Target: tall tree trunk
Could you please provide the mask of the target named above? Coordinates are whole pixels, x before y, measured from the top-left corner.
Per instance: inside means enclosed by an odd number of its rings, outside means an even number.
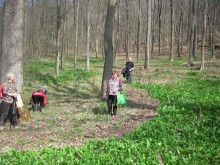
[[[188,21],[191,21],[188,23],[192,25],[190,27],[190,31],[189,46],[189,54],[188,65],[191,66],[193,62],[193,48],[194,34],[194,22],[195,24],[194,20],[194,16],[189,17],[192,18]],[[190,2],[190,7],[192,10],[192,12],[194,12],[193,7],[195,3],[194,1],[196,0],[192,0],[191,4]]]
[[[55,39],[56,45],[56,66],[55,73],[55,77],[58,77],[59,75],[60,59],[60,30],[62,18],[61,17],[61,5],[60,0],[55,1],[57,2],[57,13],[56,28],[56,35]]]
[[[161,0],[158,0],[158,51],[159,49],[158,53],[159,57],[161,54],[161,22],[162,22],[161,18],[162,4]]]
[[[154,5],[153,14],[152,18],[153,16],[152,20],[153,18],[152,23],[151,27],[152,25],[151,30],[152,28],[151,37],[151,57],[154,58],[154,49],[155,39],[156,25],[155,27],[156,21],[156,15],[157,17],[156,10],[156,4],[153,0],[152,2],[153,4],[151,5]]]
[[[113,64],[116,68],[117,64],[117,54],[118,56],[117,51],[118,47],[119,43],[118,45],[120,30],[120,3],[121,5],[120,0],[119,1],[117,5],[117,13],[116,11],[117,15],[117,23],[115,38],[114,44],[113,45],[114,49],[113,53],[114,51],[114,60]]]
[[[23,87],[22,89],[23,83],[23,33],[24,27],[23,29],[24,19],[24,1],[22,0],[5,0],[4,4],[3,23],[3,28],[2,49],[2,54],[1,63],[2,61],[1,70],[1,82],[5,81],[6,76],[8,72],[10,72],[14,73],[16,77],[15,82],[16,80],[16,86],[19,93],[23,93]]]
[[[182,9],[183,11],[182,7],[183,9],[183,5],[181,2],[180,9],[179,24],[178,29],[179,35],[178,33],[177,48],[177,55],[180,59],[182,52],[181,46],[182,40],[182,33],[183,19],[183,13]]]
[[[212,59],[215,60],[216,60],[215,51],[215,35],[214,37],[215,33],[215,31],[216,27],[215,29],[216,23],[216,12],[217,0],[214,0],[213,5],[212,21],[212,31],[211,29],[212,37],[212,43],[211,41],[212,45],[211,43],[212,47],[211,46],[212,54]]]
[[[61,60],[60,69],[63,69],[64,67],[64,61],[65,47],[65,43],[66,33],[67,19],[66,15],[65,14],[61,17],[63,17],[63,23],[64,21],[62,30],[63,32],[61,33],[63,33],[61,41],[62,41],[61,44]],[[66,0],[65,0],[64,5],[64,12],[66,12],[66,4],[67,6],[66,2],[67,4]]]
[[[174,32],[174,13],[173,0],[170,0],[171,15],[171,27],[170,42],[170,56],[169,61],[173,61],[173,46]]]
[[[88,8],[87,19],[87,42],[86,46],[87,44],[86,51],[86,70],[89,71],[89,63],[90,59],[89,61],[90,51],[90,26],[91,28],[90,19],[90,8],[91,0],[88,0],[88,6],[87,10]]]
[[[141,0],[138,0],[138,20],[137,27],[138,25],[137,30],[137,62],[139,62],[140,56],[140,37],[141,33],[140,35],[141,31]]]
[[[113,66],[113,35],[114,21],[114,17],[116,9],[116,6],[117,0],[108,0],[108,6],[106,18],[105,27],[104,37],[105,47],[105,60],[103,74],[102,80],[101,93],[102,91],[101,96],[104,97],[106,91],[107,83],[108,78],[112,75],[111,74]]]
[[[151,0],[147,0],[147,7],[148,5],[147,12],[147,25],[146,40],[145,55],[145,60],[144,67],[145,69],[149,69],[150,53],[149,55],[150,51],[149,52],[150,48],[150,41],[151,25]]]
[[[130,30],[129,25],[129,5],[128,0],[125,0],[126,4],[126,40],[125,41],[126,55],[127,60],[130,55],[130,44],[129,31],[130,31],[129,28]]]
[[[76,23],[75,38],[74,53],[74,68],[76,68],[77,59],[78,53],[78,34],[79,28],[78,30],[79,24],[79,0],[77,0],[77,4],[76,19]]]
[[[203,70],[205,68],[204,65],[204,52],[205,38],[206,27],[207,15],[207,0],[204,0],[204,12],[202,13],[204,13],[203,17],[204,15],[203,20],[203,24],[202,39],[202,54],[201,57],[202,55],[201,60],[200,70]]]
[[[197,5],[198,1],[196,0],[194,0],[193,11],[193,15],[194,25],[193,29],[194,27],[193,33],[194,31],[193,42],[193,51],[192,49],[193,53],[192,54],[195,59],[196,57],[197,43]]]

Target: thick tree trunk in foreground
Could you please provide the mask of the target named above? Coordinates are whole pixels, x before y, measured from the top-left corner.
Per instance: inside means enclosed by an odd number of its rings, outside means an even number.
[[[19,93],[22,93],[23,79],[23,66],[22,68],[23,60],[23,32],[24,10],[24,1],[22,0],[6,0],[4,5],[3,32],[2,45],[1,72],[1,82],[5,81],[6,76],[8,72],[11,72],[15,74],[15,80],[17,89]]]
[[[108,0],[108,8],[106,17],[105,28],[104,38],[105,54],[105,61],[103,73],[102,82],[101,93],[102,91],[102,97],[104,97],[106,90],[107,84],[107,80],[110,78],[112,70],[113,64],[113,35],[114,21],[114,17],[116,9],[116,6],[117,0]]]

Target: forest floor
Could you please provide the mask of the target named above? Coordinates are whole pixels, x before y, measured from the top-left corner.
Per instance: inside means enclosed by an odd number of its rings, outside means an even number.
[[[80,83],[75,85],[75,92],[67,92],[71,88],[64,85],[60,85],[60,90],[58,95],[54,91],[48,93],[48,103],[44,113],[42,113],[38,110],[33,113],[34,119],[28,122],[23,121],[19,123],[19,129],[11,128],[8,122],[0,135],[1,142],[0,147],[0,151],[3,153],[12,149],[25,150],[36,150],[48,146],[53,146],[57,147],[64,146],[78,146],[89,140],[113,137],[120,137],[132,130],[139,125],[145,122],[156,115],[158,113],[154,110],[158,106],[158,102],[154,99],[150,97],[146,90],[139,89],[135,89],[124,83],[124,90],[126,94],[127,100],[126,106],[119,106],[118,111],[116,116],[109,116],[106,103],[96,97],[96,90],[100,87],[101,78],[93,78],[87,81],[92,83]],[[80,92],[77,90],[86,90]],[[55,97],[59,97],[59,102],[58,99]],[[49,88],[53,88],[51,85]]]
[[[63,82],[51,83],[47,84],[48,92],[47,98],[48,103],[43,114],[38,110],[32,113],[32,119],[28,121],[19,121],[19,129],[11,128],[8,122],[0,134],[1,141],[0,146],[0,152],[3,153],[12,149],[25,150],[37,150],[43,147],[53,146],[57,147],[66,146],[80,146],[88,141],[113,137],[121,137],[125,134],[133,130],[138,126],[149,120],[157,115],[156,107],[159,105],[159,102],[150,96],[146,90],[136,88],[124,83],[124,90],[127,99],[127,103],[124,107],[119,105],[117,115],[112,117],[108,113],[106,101],[100,100],[101,74],[98,75],[91,78],[83,79],[67,83]],[[149,70],[143,69],[143,60],[139,64],[135,63],[134,82],[151,83],[162,83],[166,84],[175,81],[182,80],[191,75],[207,78],[214,78],[219,76],[220,65],[219,54],[218,54],[216,62],[209,58],[208,58],[205,65],[206,69],[202,72],[199,71],[200,60],[198,59],[194,62],[194,66],[187,66],[187,60],[177,59],[173,62],[169,62],[167,57],[156,57],[151,60],[151,65]],[[26,92],[25,100],[27,100],[33,90],[42,85],[42,82],[33,80],[32,85]],[[91,63],[90,67],[94,71],[98,70],[102,73],[103,66],[103,61],[96,63]],[[54,71],[54,67],[49,68],[40,68],[41,66],[38,68],[51,73]],[[114,68],[120,72],[125,62],[121,61],[121,67]],[[42,71],[38,70],[37,76],[43,76]],[[29,73],[31,75],[36,74],[27,69],[24,71]],[[26,79],[25,83],[26,89],[29,82]],[[52,60],[46,58],[46,62]],[[68,63],[72,66],[72,61]]]

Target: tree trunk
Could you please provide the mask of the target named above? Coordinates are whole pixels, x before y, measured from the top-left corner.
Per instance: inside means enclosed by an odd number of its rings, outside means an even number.
[[[161,53],[161,21],[162,23],[161,18],[162,4],[161,0],[158,0],[158,18],[159,16],[158,21],[158,32],[159,30],[158,35],[158,51],[159,49],[158,54],[160,57]]]
[[[149,69],[150,53],[149,55],[150,45],[150,41],[151,25],[151,0],[147,0],[147,7],[148,5],[147,14],[147,25],[146,40],[145,55],[145,60],[144,67],[145,69]]]
[[[190,28],[190,32],[189,47],[189,54],[188,65],[191,66],[193,62],[193,48],[194,34],[194,16],[189,17],[192,18],[188,21],[190,21],[189,24],[191,24]],[[194,4],[194,1],[196,0],[192,0],[192,2],[190,4],[190,8],[193,8]],[[192,12],[194,12],[193,9]]]
[[[141,31],[141,2],[142,1],[138,0],[138,20],[137,27],[138,25],[137,30],[137,64],[139,62],[140,56],[140,37],[141,33],[140,35]]]
[[[170,0],[171,15],[171,29],[170,40],[171,38],[170,43],[170,56],[169,61],[173,61],[173,45],[174,31],[174,13],[173,0]]]
[[[74,68],[76,68],[77,59],[78,53],[78,34],[79,28],[78,30],[79,24],[79,0],[77,0],[77,4],[76,19],[76,23],[75,38],[74,53]]]
[[[57,2],[57,13],[56,32],[55,43],[56,41],[56,66],[55,73],[55,77],[58,77],[59,75],[60,59],[60,34],[61,20],[62,22],[61,17],[61,5],[60,0],[55,1]]]
[[[64,20],[63,26],[63,30],[62,28],[63,33],[61,43],[61,60],[60,69],[63,69],[64,67],[64,61],[65,47],[65,42],[66,34],[67,22],[67,18],[65,14],[61,17],[63,17],[63,22]],[[66,2],[67,4],[66,0],[65,0],[64,5],[64,13],[66,10],[66,4],[67,6]]]
[[[211,41],[212,45],[211,43],[212,47],[211,46],[212,53],[212,59],[215,60],[216,60],[215,51],[215,35],[214,37],[215,33],[216,19],[216,12],[217,0],[214,0],[213,4],[213,8],[212,21],[212,31],[211,29],[212,37],[212,43]]]
[[[88,8],[87,19],[87,42],[86,46],[87,44],[86,51],[86,70],[89,71],[89,63],[90,59],[89,61],[90,51],[90,26],[91,28],[90,19],[90,8],[91,0],[88,0],[88,6],[87,10]]]
[[[126,4],[126,37],[125,42],[126,54],[126,58],[127,60],[130,55],[130,46],[129,31],[129,5],[128,0],[125,0]]]
[[[105,53],[105,60],[103,74],[102,80],[101,93],[102,98],[104,97],[106,90],[107,85],[107,81],[111,75],[113,64],[113,35],[114,21],[114,17],[116,9],[116,6],[117,0],[108,0],[108,6],[106,18],[105,27],[104,37]]]
[[[1,63],[2,61],[1,70],[1,82],[5,81],[6,76],[8,72],[11,72],[15,74],[15,76],[16,86],[19,93],[23,93],[23,87],[22,89],[23,83],[23,34],[24,12],[24,1],[22,0],[5,0],[4,8],[3,23],[3,28],[2,49],[2,54]]]
[[[182,33],[183,19],[183,14],[182,7],[183,7],[181,3],[180,9],[179,24],[178,29],[179,35],[178,33],[177,47],[177,54],[178,58],[180,58],[182,53],[181,45],[182,41]]]
[[[193,33],[194,31],[193,42],[193,48],[192,52],[194,52],[192,54],[194,58],[196,58],[196,54],[197,44],[197,7],[198,1],[196,0],[194,0],[193,11],[193,12],[194,27],[192,28],[194,28]]]
[[[117,51],[119,43],[118,45],[118,43],[120,32],[120,3],[121,5],[120,0],[117,5],[118,5],[117,8],[117,13],[116,11],[117,15],[117,25],[114,43],[113,46],[114,52],[113,50],[114,54],[113,52],[114,56],[114,60],[113,64],[116,68],[117,64]]]
[[[203,70],[205,68],[204,65],[204,52],[205,38],[206,27],[207,13],[207,0],[204,0],[204,12],[202,13],[204,13],[203,17],[204,15],[203,20],[203,24],[202,39],[202,54],[201,57],[202,55],[201,60],[200,70]]]

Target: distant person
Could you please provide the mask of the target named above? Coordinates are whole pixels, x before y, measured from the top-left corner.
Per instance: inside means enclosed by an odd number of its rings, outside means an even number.
[[[18,114],[15,103],[16,99],[16,98],[18,95],[16,87],[14,82],[15,78],[14,74],[12,73],[8,73],[7,76],[7,81],[2,84],[2,101],[0,107],[0,125],[2,130],[8,116],[10,122],[12,126],[16,127],[18,126],[18,122],[17,117]]]
[[[113,71],[112,74],[111,78],[108,80],[106,94],[108,96],[108,100],[107,101],[109,114],[112,116],[112,115],[116,115],[117,111],[117,92],[122,90],[122,82],[118,76],[116,72]]]
[[[46,105],[46,97],[47,91],[46,87],[39,87],[38,90],[37,90],[33,92],[32,93],[30,99],[30,104],[32,104],[31,112],[34,112],[35,110],[35,106],[38,104],[40,104],[40,111],[43,112],[44,112],[44,109]]]
[[[133,64],[132,59],[133,58],[129,57],[126,63],[126,83],[132,83],[132,79],[134,66],[134,62]]]

